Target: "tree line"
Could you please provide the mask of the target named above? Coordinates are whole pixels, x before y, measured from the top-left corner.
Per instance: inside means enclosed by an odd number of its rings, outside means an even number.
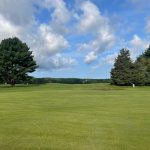
[[[35,71],[38,66],[35,61],[31,51],[27,44],[22,42],[21,40],[16,37],[14,38],[10,38],[2,40],[0,44],[0,83],[10,84],[10,85],[14,86],[15,84],[28,83],[38,84],[43,83],[66,83],[73,84],[94,83],[110,83],[109,79],[89,79],[67,78],[36,78],[29,76],[29,73],[31,73]],[[116,59],[115,58],[114,68],[112,68],[111,73],[111,84],[120,85],[129,85],[133,84],[138,85],[150,85],[150,47],[148,48],[147,48],[143,54],[138,57],[135,61],[132,61],[131,57],[130,56],[130,51],[126,49],[121,49],[120,53]]]
[[[118,56],[115,60],[114,66],[111,71],[111,83],[115,85],[121,85],[123,86],[135,84],[136,85],[150,85],[150,45],[145,51],[144,53],[137,57],[138,58],[134,61],[133,62],[130,56],[130,52],[128,49],[124,49],[120,50],[120,52]]]
[[[89,79],[73,78],[32,78],[29,83],[34,84],[40,84],[51,83],[55,83],[70,84],[86,84],[101,83],[110,83],[110,79]]]

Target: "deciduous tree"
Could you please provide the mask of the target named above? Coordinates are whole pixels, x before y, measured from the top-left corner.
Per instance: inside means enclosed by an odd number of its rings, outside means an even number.
[[[11,84],[13,86],[17,83],[24,82],[28,79],[29,79],[28,73],[34,72],[37,67],[35,60],[34,61],[32,53],[29,49],[29,48],[26,43],[23,43],[22,41],[15,37],[15,38],[4,39],[0,44],[0,78],[3,83]]]

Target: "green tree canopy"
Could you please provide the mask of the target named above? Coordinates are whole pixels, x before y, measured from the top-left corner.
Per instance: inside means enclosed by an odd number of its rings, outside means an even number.
[[[131,67],[132,75],[131,73],[132,82],[136,85],[145,85],[146,80],[145,77],[145,68],[142,63],[141,63],[137,61],[136,60],[133,64],[132,69]]]
[[[17,83],[24,82],[28,79],[29,79],[28,73],[32,73],[37,67],[35,60],[33,58],[32,52],[30,51],[28,46],[20,40],[19,39],[15,37],[15,38],[4,39],[0,44],[0,78],[1,82],[9,84],[14,85]]]
[[[119,85],[131,85],[132,83],[132,72],[131,68],[133,67],[132,61],[130,57],[130,53],[129,50],[125,49],[122,49],[120,52],[120,53],[116,59],[115,62],[114,67],[111,71],[111,76],[112,84]]]
[[[149,46],[142,55],[137,58],[137,62],[142,64],[145,69],[145,80],[146,84],[150,85],[150,46]]]

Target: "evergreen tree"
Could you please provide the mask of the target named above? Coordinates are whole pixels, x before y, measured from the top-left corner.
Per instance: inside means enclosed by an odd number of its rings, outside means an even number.
[[[132,59],[131,61],[129,50],[125,49],[122,49],[120,52],[120,53],[116,59],[115,62],[114,67],[111,71],[111,78],[112,84],[119,85],[131,85],[132,83],[132,73],[133,75],[132,68],[133,68]]]
[[[16,38],[11,38],[3,40],[2,41],[0,44],[0,78],[1,82],[9,84],[14,85],[17,83],[24,82],[29,79],[28,73],[34,72],[37,66],[36,63],[33,58],[32,53],[33,52],[29,51],[29,47],[24,43],[22,43],[19,39],[15,37]]]
[[[145,69],[145,83],[146,85],[150,85],[150,45],[149,47],[142,55],[138,57],[137,62],[141,63]]]
[[[132,83],[134,83],[136,85],[145,85],[145,68],[142,63],[141,63],[137,61],[135,61],[132,68],[131,67],[132,73]]]

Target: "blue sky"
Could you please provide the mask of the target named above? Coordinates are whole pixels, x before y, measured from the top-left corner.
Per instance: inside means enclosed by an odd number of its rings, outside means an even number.
[[[131,56],[133,60],[146,49],[150,43],[150,17],[149,13],[150,7],[150,0],[18,0],[20,1],[12,0],[0,0],[0,41],[5,38],[17,36],[23,41],[27,43],[30,48],[33,52],[34,57],[39,66],[38,70],[31,75],[38,77],[68,77],[91,78],[110,78],[110,71],[113,66],[114,60],[121,48],[128,48],[131,52]]]

